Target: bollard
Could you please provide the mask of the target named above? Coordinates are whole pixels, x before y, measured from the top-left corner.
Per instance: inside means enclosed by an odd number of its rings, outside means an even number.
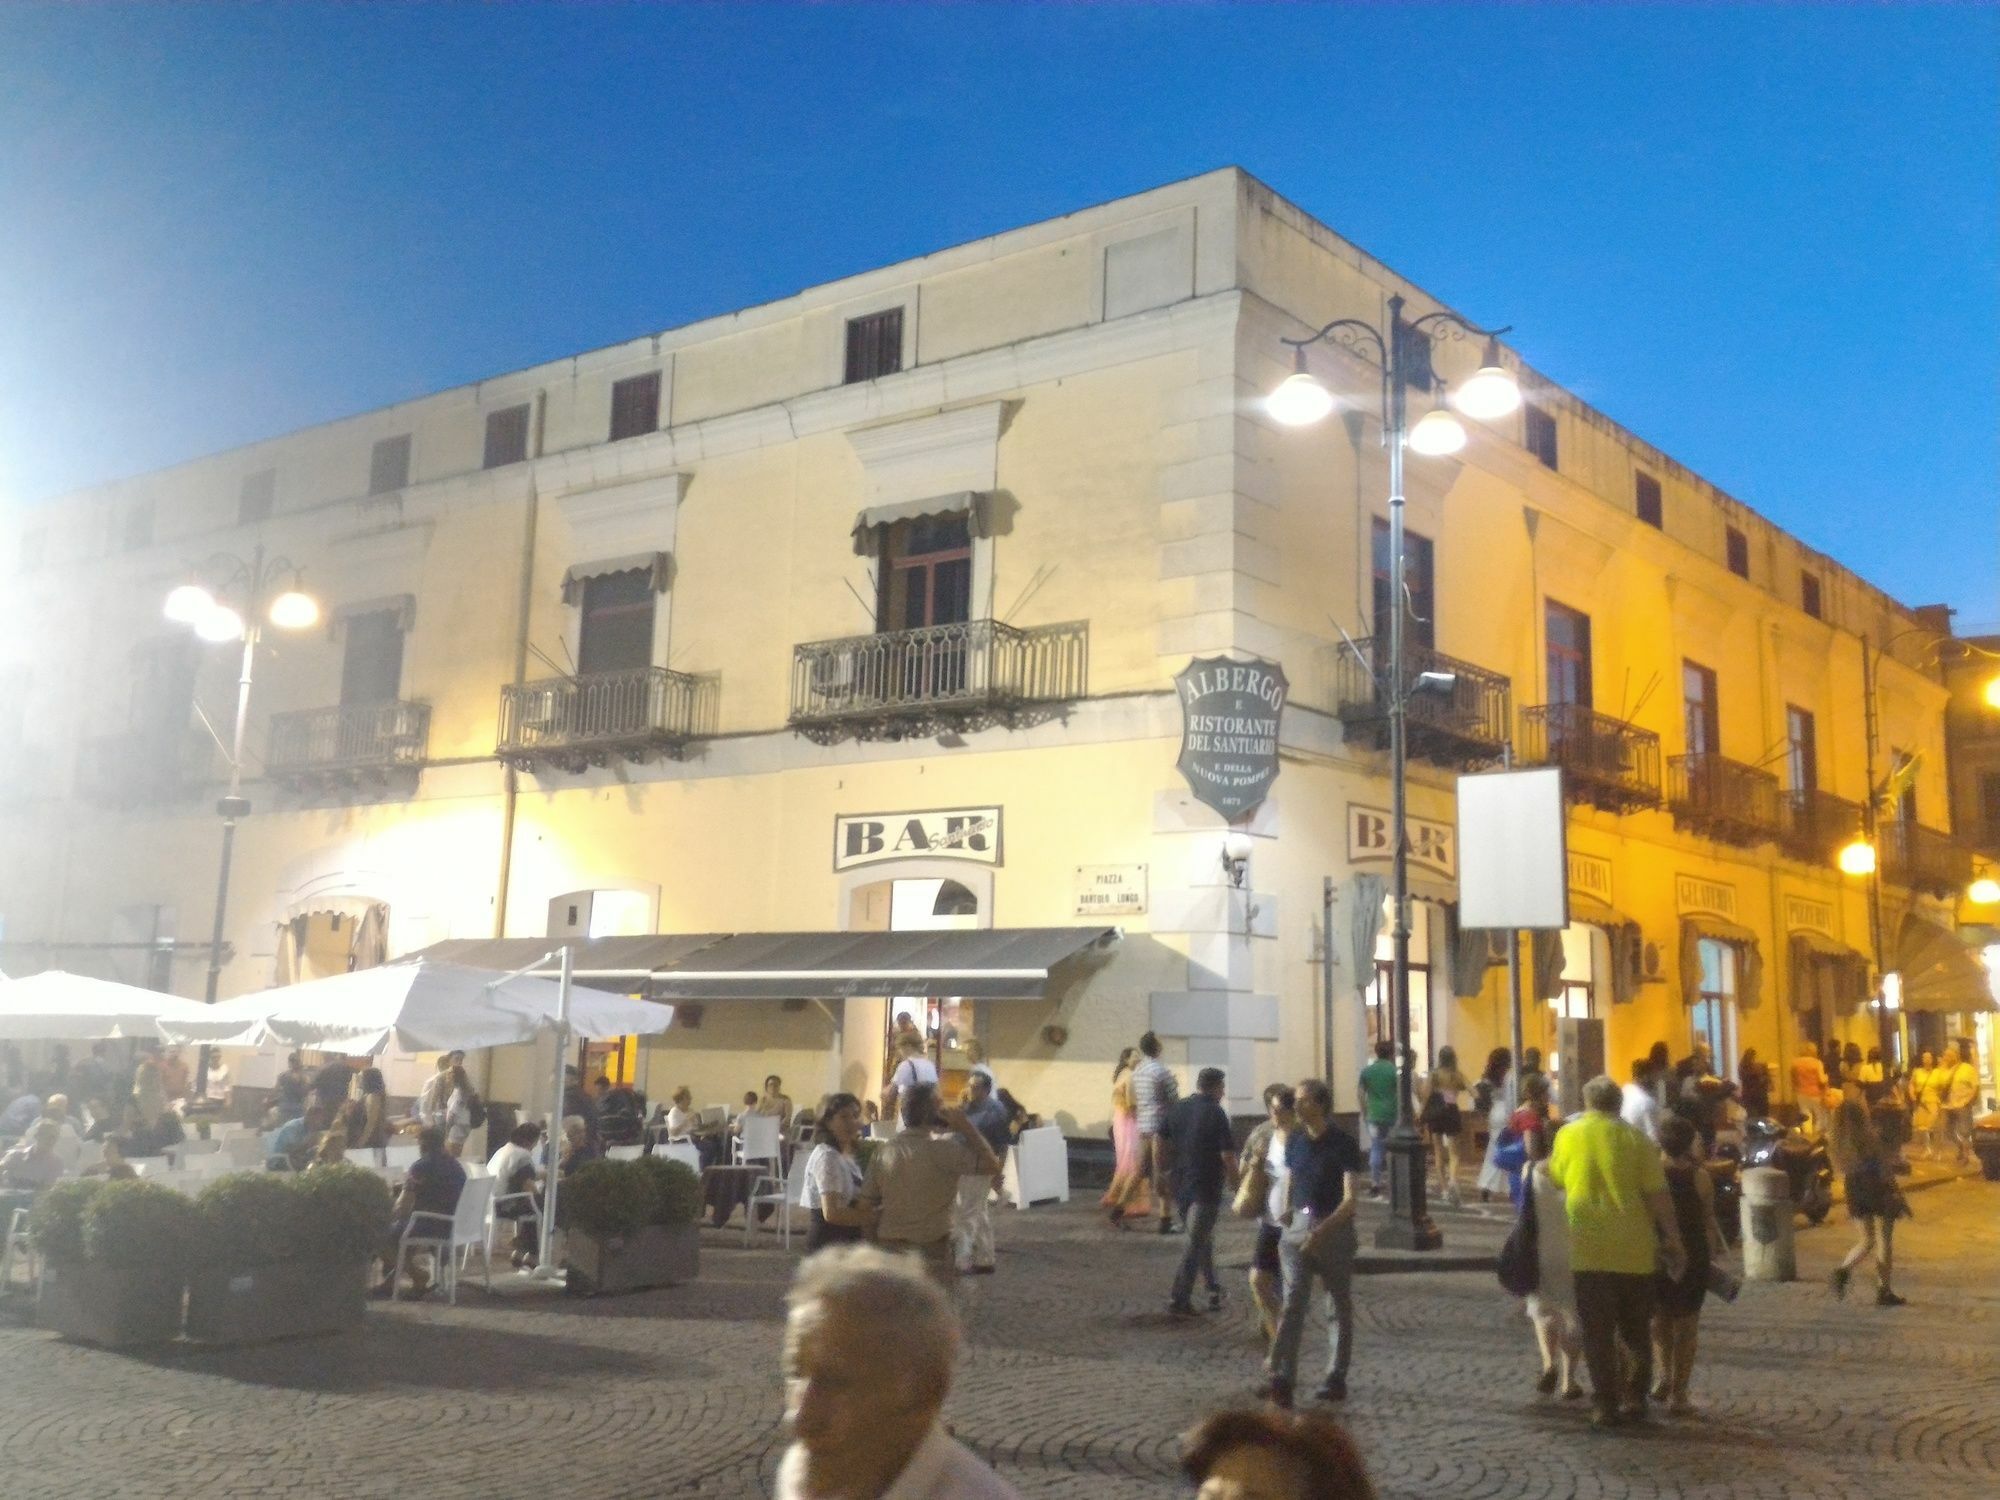
[[[1743,1172],[1741,1205],[1743,1273],[1746,1281],[1788,1281],[1797,1279],[1794,1236],[1794,1208],[1788,1174],[1777,1168],[1756,1168]]]

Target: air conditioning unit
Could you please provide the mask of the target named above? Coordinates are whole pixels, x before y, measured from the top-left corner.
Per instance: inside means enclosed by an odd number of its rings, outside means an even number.
[[[854,664],[852,656],[843,653],[815,658],[810,671],[811,690],[821,699],[844,700],[852,695]]]

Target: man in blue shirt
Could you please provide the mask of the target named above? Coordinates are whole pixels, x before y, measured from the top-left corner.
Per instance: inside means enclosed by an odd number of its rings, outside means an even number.
[[[418,1132],[419,1158],[410,1168],[394,1207],[382,1258],[384,1278],[375,1289],[378,1296],[390,1296],[394,1290],[400,1241],[413,1216],[419,1213],[443,1216],[424,1220],[419,1232],[424,1237],[446,1237],[467,1179],[463,1166],[445,1151],[446,1131],[440,1126],[425,1126]],[[409,1284],[413,1296],[421,1297],[429,1290],[432,1279],[427,1267],[412,1265]]]
[[[1168,1311],[1177,1317],[1194,1315],[1191,1297],[1197,1272],[1204,1279],[1210,1311],[1221,1308],[1222,1293],[1213,1262],[1213,1235],[1226,1185],[1234,1183],[1237,1167],[1233,1129],[1221,1103],[1225,1093],[1225,1074],[1211,1066],[1198,1072],[1195,1093],[1175,1105],[1168,1118],[1166,1133],[1176,1155],[1175,1189],[1189,1238],[1173,1287]]]
[[[974,1173],[961,1179],[954,1233],[958,1269],[965,1274],[991,1274],[997,1269],[989,1198],[1000,1185],[999,1178]],[[1011,1112],[994,1095],[990,1073],[973,1072],[968,1081],[965,1116],[1003,1166],[1012,1145]]]
[[[1299,1352],[1315,1283],[1323,1283],[1330,1302],[1329,1359],[1326,1376],[1314,1394],[1317,1400],[1338,1401],[1345,1398],[1353,1335],[1352,1276],[1358,1241],[1355,1226],[1356,1201],[1363,1161],[1358,1143],[1331,1120],[1332,1096],[1324,1080],[1308,1079],[1296,1086],[1297,1128],[1291,1134],[1285,1149],[1290,1191],[1278,1249],[1283,1281],[1283,1307],[1268,1362],[1269,1378],[1262,1392],[1274,1405],[1288,1409],[1293,1403]]]

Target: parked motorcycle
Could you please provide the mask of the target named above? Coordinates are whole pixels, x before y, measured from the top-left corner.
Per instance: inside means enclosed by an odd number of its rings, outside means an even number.
[[[1719,1138],[1704,1165],[1710,1176],[1714,1191],[1714,1211],[1726,1242],[1732,1246],[1739,1243],[1741,1235],[1741,1148],[1735,1141]]]
[[[1825,1142],[1770,1120],[1760,1120],[1745,1122],[1742,1169],[1769,1167],[1785,1171],[1789,1182],[1791,1198],[1796,1209],[1814,1226],[1823,1222],[1832,1208],[1834,1173]]]

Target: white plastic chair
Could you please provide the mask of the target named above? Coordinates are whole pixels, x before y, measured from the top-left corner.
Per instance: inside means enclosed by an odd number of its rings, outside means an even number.
[[[4,1244],[0,1249],[0,1292],[11,1287],[14,1262],[18,1253],[25,1258],[31,1284],[39,1285],[39,1270],[33,1241],[28,1229],[30,1209],[18,1206],[10,1213]]]
[[[170,1158],[163,1156],[142,1156],[128,1157],[127,1162],[133,1169],[135,1176],[142,1179],[153,1179],[171,1170]]]
[[[462,1161],[461,1164],[469,1180],[473,1179],[490,1177],[490,1168],[487,1163],[476,1161]]]
[[[705,1107],[698,1112],[696,1123],[699,1129],[710,1130],[725,1126],[729,1117],[729,1111],[727,1105],[714,1105]]]
[[[638,1159],[643,1153],[643,1146],[636,1144],[630,1145],[617,1145],[608,1147],[606,1151],[606,1159],[616,1161],[629,1161]]]
[[[701,1169],[700,1153],[697,1146],[689,1140],[672,1140],[658,1148],[656,1154],[664,1158],[682,1162],[699,1175]]]
[[[420,1148],[415,1143],[390,1145],[383,1150],[383,1163],[391,1168],[406,1169],[415,1163],[418,1157]]]
[[[483,1255],[488,1271],[487,1285],[490,1289],[490,1267],[495,1239],[503,1225],[513,1228],[526,1224],[540,1225],[539,1192],[532,1190],[498,1194],[491,1199],[486,1226],[486,1237]],[[522,1203],[527,1205],[527,1211],[517,1216],[507,1216],[500,1213],[503,1205]]]
[[[765,1163],[775,1169],[780,1158],[781,1140],[780,1120],[775,1116],[751,1114],[742,1118],[741,1131],[734,1144],[734,1161],[746,1165]]]
[[[793,1213],[803,1191],[806,1167],[810,1159],[810,1152],[796,1152],[793,1157],[789,1173],[781,1179],[774,1170],[759,1176],[753,1184],[751,1193],[745,1205],[745,1244],[747,1248],[756,1227],[758,1207],[769,1206],[773,1209],[774,1233],[781,1235],[783,1247],[789,1250]]]
[[[174,1148],[174,1154],[183,1159],[215,1154],[221,1150],[221,1141],[214,1139],[204,1140],[197,1138],[188,1138]]]
[[[398,1243],[393,1297],[400,1296],[400,1283],[408,1256],[414,1251],[431,1251],[437,1259],[437,1280],[446,1286],[449,1301],[455,1305],[460,1265],[475,1248],[482,1254],[485,1287],[491,1290],[488,1223],[494,1184],[492,1177],[468,1178],[461,1192],[453,1216],[426,1211],[413,1212]]]
[[[240,1134],[233,1134],[224,1142],[222,1154],[224,1159],[231,1167],[241,1170],[250,1170],[262,1167],[266,1159],[262,1137],[254,1132]]]

